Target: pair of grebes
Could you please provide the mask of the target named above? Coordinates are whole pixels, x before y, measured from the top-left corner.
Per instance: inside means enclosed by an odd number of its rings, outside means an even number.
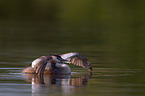
[[[90,70],[88,71],[92,71],[92,67],[90,63],[85,56],[84,56],[77,52],[70,52],[72,53],[68,53],[60,55],[52,54],[48,54],[48,56],[42,56],[34,60],[30,66],[26,68],[22,71],[23,73],[36,74],[40,75],[43,74],[53,74],[62,75],[60,74],[64,75],[71,74],[71,70],[69,66],[66,64],[73,64],[78,66],[82,66],[84,68]]]

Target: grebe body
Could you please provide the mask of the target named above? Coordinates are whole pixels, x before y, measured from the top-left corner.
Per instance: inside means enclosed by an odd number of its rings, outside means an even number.
[[[92,71],[92,67],[90,63],[87,59],[87,58],[80,54],[76,52],[74,53],[70,52],[72,53],[68,53],[60,55],[50,54],[47,56],[42,56],[36,59],[32,62],[31,66],[30,66],[26,68],[22,71],[23,73],[34,74],[44,74],[42,73],[47,74],[71,74],[71,70],[69,66],[66,64],[73,64],[78,66],[82,66],[84,68],[89,69],[87,70]]]

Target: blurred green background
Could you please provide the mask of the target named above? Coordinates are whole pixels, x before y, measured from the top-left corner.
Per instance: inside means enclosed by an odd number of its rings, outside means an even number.
[[[63,53],[73,51],[77,51],[83,54],[88,57],[95,67],[95,63],[102,63],[107,64],[111,67],[139,68],[144,68],[145,66],[144,61],[145,63],[145,43],[144,45],[145,37],[145,1],[143,0],[0,0],[0,44],[1,62],[7,61],[15,63],[22,61],[32,61],[34,57],[42,55],[47,55],[43,53]],[[9,55],[9,57],[5,56],[6,53],[19,54],[16,56]],[[7,65],[2,64],[2,67]],[[91,56],[97,56],[93,58]],[[24,65],[18,65],[21,66],[26,66]]]

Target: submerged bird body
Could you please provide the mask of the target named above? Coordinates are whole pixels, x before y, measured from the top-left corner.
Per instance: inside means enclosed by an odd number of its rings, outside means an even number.
[[[91,65],[85,57],[78,53],[65,53],[67,54],[58,55],[50,54],[47,56],[42,56],[36,59],[32,62],[31,66],[26,68],[22,71],[23,73],[38,74],[44,74],[42,73],[47,74],[70,74],[71,72],[70,67],[66,64],[63,63],[73,64],[75,65],[82,66],[84,68],[89,69],[87,70],[92,71],[92,67]]]

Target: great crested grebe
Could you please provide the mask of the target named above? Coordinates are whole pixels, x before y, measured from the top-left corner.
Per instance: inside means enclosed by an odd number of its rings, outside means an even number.
[[[67,64],[72,64],[79,66],[82,66],[84,68],[90,70],[88,71],[92,71],[92,67],[90,63],[87,59],[87,58],[82,55],[81,54],[77,52],[74,53],[70,52],[72,53],[68,53],[60,55],[50,54],[47,56],[42,56],[36,59],[32,62],[31,66],[30,66],[26,68],[22,71],[24,73],[37,74],[39,75],[44,73],[45,74],[70,74],[71,72],[70,68]],[[66,64],[63,63],[68,63]]]

